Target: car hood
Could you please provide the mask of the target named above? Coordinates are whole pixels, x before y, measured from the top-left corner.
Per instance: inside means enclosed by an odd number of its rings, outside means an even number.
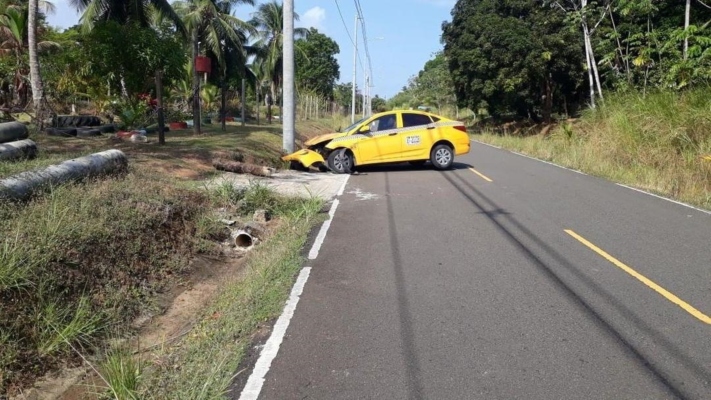
[[[317,137],[312,138],[305,142],[306,147],[310,146],[323,142],[332,140],[347,135],[347,133],[343,132],[339,133],[333,133],[316,136]]]

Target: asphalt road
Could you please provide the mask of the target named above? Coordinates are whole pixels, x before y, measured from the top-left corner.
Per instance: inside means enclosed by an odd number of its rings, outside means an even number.
[[[281,347],[267,376],[259,399],[711,399],[711,233],[711,215],[584,175],[475,143],[469,155],[457,158],[454,170],[441,172],[405,165],[373,168],[351,177],[318,258],[309,263],[313,269]]]

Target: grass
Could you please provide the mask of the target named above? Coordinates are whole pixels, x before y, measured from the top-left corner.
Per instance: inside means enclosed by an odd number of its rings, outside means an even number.
[[[214,302],[206,309],[197,325],[178,343],[160,349],[150,357],[157,361],[143,370],[140,387],[136,391],[138,398],[151,399],[175,398],[196,399],[211,399],[218,398],[225,394],[231,384],[237,368],[255,332],[262,324],[279,315],[303,260],[300,252],[311,226],[319,220],[317,216],[323,205],[320,199],[299,199],[279,197],[262,185],[253,185],[245,190],[236,190],[231,187],[221,187],[215,190],[215,196],[226,205],[233,207],[241,201],[263,205],[280,221],[277,231],[274,236],[251,254],[243,277],[234,277],[224,285]],[[241,205],[238,212],[249,215],[251,207]],[[132,357],[124,353],[125,364]]]
[[[189,258],[197,252],[196,224],[210,211],[203,206],[206,195],[178,188],[169,181],[135,171],[124,178],[58,187],[49,193],[26,204],[0,203],[0,250],[0,338],[4,344],[0,348],[1,393],[15,389],[37,376],[68,360],[70,364],[78,361],[72,347],[82,349],[90,348],[98,338],[117,330],[151,303],[145,300],[163,289],[173,276],[186,272]]]
[[[188,131],[168,133],[166,146],[115,141],[104,138],[87,139],[32,136],[41,149],[38,159],[15,162],[0,162],[0,178],[57,163],[67,159],[111,148],[121,149],[129,156],[131,168],[125,176],[58,187],[26,203],[0,203],[0,398],[16,394],[36,378],[61,365],[72,366],[83,362],[82,356],[96,353],[106,339],[133,333],[129,323],[138,315],[156,309],[155,299],[191,273],[190,260],[201,253],[211,253],[226,234],[212,211],[221,207],[239,207],[240,212],[248,213],[257,208],[266,208],[282,221],[282,229],[290,229],[297,224],[310,224],[322,203],[318,200],[281,199],[261,185],[245,190],[222,188],[222,194],[208,193],[196,181],[214,174],[211,164],[212,157],[238,152],[249,162],[271,165],[278,162],[281,149],[281,126],[270,126],[229,126],[225,133],[216,125],[205,128],[205,135],[194,136]],[[290,272],[273,272],[287,267],[296,269],[298,248],[303,243],[305,231],[294,237],[285,232],[255,252],[254,270],[262,271],[265,297],[255,297],[259,320],[268,313],[261,305],[263,300],[278,297],[286,283]],[[119,351],[108,353],[99,368],[117,398],[129,398],[136,393],[143,374],[135,373],[133,364],[119,362],[125,355]],[[297,124],[301,139],[325,130],[321,123],[312,121],[307,124]],[[240,283],[236,281],[229,287],[236,288]]]
[[[711,90],[707,88],[682,93],[666,92],[651,93],[644,97],[638,94],[627,94],[608,97],[603,105],[596,110],[589,110],[577,121],[565,122],[554,128],[549,135],[503,135],[486,132],[474,137],[481,141],[511,149],[542,159],[702,207],[711,209],[711,163],[702,157],[711,154]]]
[[[68,159],[114,148],[124,151],[129,157],[130,161],[137,169],[150,170],[162,174],[167,174],[177,178],[191,180],[208,178],[214,171],[211,162],[214,157],[229,157],[237,151],[246,162],[277,167],[283,166],[280,158],[282,154],[282,127],[278,123],[257,125],[249,124],[243,127],[238,123],[229,123],[223,133],[219,124],[213,124],[202,127],[203,135],[193,135],[192,130],[171,131],[166,133],[166,144],[162,146],[158,145],[156,135],[149,135],[150,143],[133,143],[126,141],[117,141],[106,137],[94,138],[57,137],[42,135],[31,135],[30,139],[38,143],[39,153],[38,159],[16,162],[0,161],[0,179],[27,170],[45,167]],[[329,131],[326,120],[304,121],[296,123],[297,142],[301,143],[307,138]]]

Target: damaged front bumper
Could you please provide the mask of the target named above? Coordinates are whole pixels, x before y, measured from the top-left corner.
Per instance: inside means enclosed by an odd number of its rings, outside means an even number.
[[[281,159],[284,161],[298,162],[305,168],[309,168],[313,166],[317,167],[318,166],[323,165],[325,161],[322,155],[314,151],[306,149],[303,149],[282,157]]]

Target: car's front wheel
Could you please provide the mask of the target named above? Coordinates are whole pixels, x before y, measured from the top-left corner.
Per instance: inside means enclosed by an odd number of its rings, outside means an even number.
[[[447,145],[443,144],[439,144],[432,149],[431,154],[431,161],[434,167],[439,170],[443,170],[448,169],[452,166],[454,158],[454,153],[452,148]]]
[[[346,173],[350,173],[351,169],[354,164],[353,159],[349,152],[345,149],[339,149],[331,152],[328,157],[327,162],[329,169],[334,172],[339,174]]]

